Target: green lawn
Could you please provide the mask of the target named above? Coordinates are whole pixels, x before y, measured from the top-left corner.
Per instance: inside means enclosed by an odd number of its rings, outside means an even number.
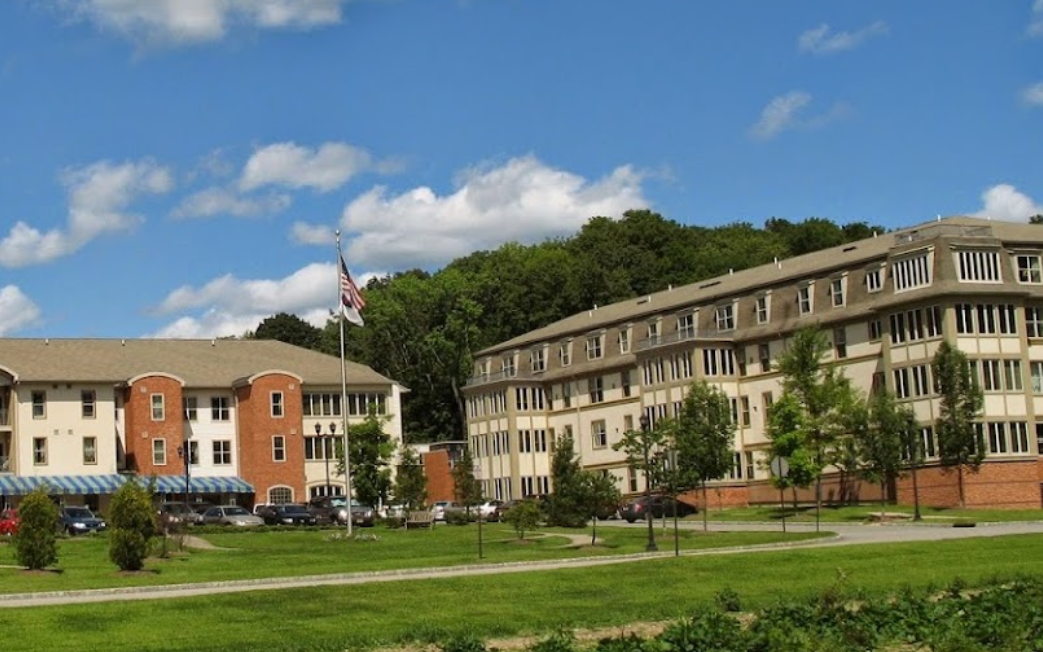
[[[555,534],[582,535],[589,544],[590,531],[545,529],[529,536],[523,544],[506,525],[483,526],[483,560],[478,557],[478,527],[474,525],[464,527],[440,526],[430,530],[396,530],[379,527],[356,530],[361,537],[377,536],[378,540],[339,540],[342,531],[320,530],[208,533],[202,536],[222,550],[193,550],[148,560],[145,573],[122,576],[108,558],[107,540],[103,535],[64,539],[59,542],[59,562],[52,573],[28,574],[16,567],[13,546],[0,544],[0,594],[236,580],[461,565],[477,563],[518,562],[644,552],[648,534],[641,528],[600,527],[597,532],[601,546],[569,547],[570,539]],[[778,532],[754,532],[706,533],[681,529],[678,547],[684,550],[730,546],[741,546],[806,539],[809,534],[783,535]],[[657,523],[656,532],[661,550],[673,550],[672,528],[664,532]]]
[[[748,609],[823,590],[842,578],[847,589],[877,594],[903,587],[946,586],[958,577],[972,584],[988,578],[1043,574],[1043,541],[1037,534],[916,544],[895,544],[807,549],[781,549],[743,554],[654,559],[621,565],[516,574],[256,592],[181,599],[0,610],[4,652],[28,650],[184,651],[343,651],[414,642],[446,640],[451,635],[469,632],[484,638],[555,630],[560,627],[609,627],[639,620],[673,620],[688,614],[695,606],[708,604],[717,592],[727,587],[737,592]],[[388,540],[342,550],[346,556],[369,555]]]
[[[921,515],[924,522],[933,523],[971,520],[982,522],[1043,521],[1043,509],[1010,510],[994,509],[958,509],[921,507]],[[715,521],[764,521],[779,522],[783,516],[795,522],[813,522],[817,519],[815,506],[802,504],[797,507],[787,506],[784,512],[778,505],[741,508],[712,509],[706,514],[709,519]],[[859,505],[837,507],[823,506],[818,515],[821,522],[849,523],[865,523],[880,513],[881,507],[879,503],[864,503]],[[889,516],[903,515],[911,521],[915,510],[912,506],[884,505],[885,514]]]

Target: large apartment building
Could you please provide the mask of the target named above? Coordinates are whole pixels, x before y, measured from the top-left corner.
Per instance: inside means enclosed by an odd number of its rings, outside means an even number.
[[[941,341],[948,340],[968,355],[986,397],[977,427],[987,456],[979,472],[966,477],[966,500],[972,506],[1041,507],[1043,435],[1043,226],[955,216],[848,244],[606,306],[599,306],[481,351],[476,357],[474,375],[466,386],[469,443],[488,495],[504,500],[550,491],[550,462],[556,437],[569,434],[584,467],[613,475],[624,494],[642,491],[645,482],[612,446],[644,416],[651,422],[677,414],[689,384],[704,379],[729,395],[736,430],[734,466],[728,478],[715,482],[710,494],[711,505],[762,503],[779,499],[769,484],[765,414],[781,392],[781,377],[774,363],[797,328],[816,324],[828,334],[832,348],[829,358],[865,393],[882,386],[913,408],[919,422],[928,465],[917,474],[921,503],[952,506],[959,501],[956,474],[939,467],[934,426],[940,404],[932,380],[931,361]],[[913,502],[909,479],[904,477],[889,492],[901,503]],[[835,500],[852,487],[834,475],[823,498]],[[879,495],[873,486],[854,484],[863,499]]]
[[[172,499],[190,498],[195,501],[247,504],[258,502],[303,502],[314,496],[344,494],[345,478],[335,472],[345,411],[349,425],[364,420],[371,407],[388,419],[384,429],[396,443],[402,440],[400,401],[403,387],[368,367],[346,362],[347,404],[343,403],[341,359],[272,340],[0,339],[0,504],[16,504],[21,497],[43,483],[63,501],[105,509],[112,493],[132,474],[156,480],[158,490]]]

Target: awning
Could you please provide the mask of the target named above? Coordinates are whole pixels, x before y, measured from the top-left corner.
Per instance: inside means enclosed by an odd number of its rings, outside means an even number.
[[[46,485],[50,494],[80,495],[95,494],[113,494],[123,482],[123,477],[117,474],[101,475],[29,476],[14,476],[0,475],[0,495],[25,495],[30,493],[40,486]]]
[[[191,476],[189,482],[190,493],[197,494],[218,494],[225,493],[248,494],[254,493],[254,488],[248,483],[237,477],[204,477]],[[159,493],[177,494],[184,494],[185,488],[185,476],[155,476],[156,488]],[[147,482],[150,478],[141,478]]]

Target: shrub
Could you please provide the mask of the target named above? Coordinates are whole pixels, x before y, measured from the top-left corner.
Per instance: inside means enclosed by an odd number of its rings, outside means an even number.
[[[14,536],[15,555],[19,564],[31,570],[40,570],[58,561],[56,540],[57,536],[58,508],[47,494],[45,487],[39,487],[27,496],[19,505],[19,512],[20,523],[18,531]]]
[[[527,532],[534,530],[538,527],[542,517],[542,511],[539,505],[535,501],[525,500],[514,506],[504,515],[503,520],[512,526],[520,539],[524,539]]]
[[[483,641],[474,635],[469,633],[455,636],[439,645],[440,652],[486,652],[486,647]]]
[[[149,552],[150,540],[156,535],[158,530],[151,497],[152,491],[135,480],[124,483],[113,496],[111,507],[110,559],[123,571],[140,571]]]
[[[714,598],[716,606],[722,611],[731,613],[740,612],[742,609],[740,596],[737,592],[730,588],[724,588],[716,593]]]
[[[477,520],[474,518],[469,516],[465,509],[461,508],[462,509],[454,509],[445,512],[445,522],[450,525],[466,525],[472,520]]]

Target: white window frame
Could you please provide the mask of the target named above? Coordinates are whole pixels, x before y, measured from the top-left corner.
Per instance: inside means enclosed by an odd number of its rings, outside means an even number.
[[[213,462],[214,466],[231,466],[233,462],[232,457],[232,440],[222,439],[220,440],[214,440],[212,444]]]
[[[540,346],[530,351],[530,367],[535,374],[546,370],[546,347]]]
[[[167,466],[167,459],[166,440],[163,438],[157,438],[152,440],[152,462],[153,466]]]
[[[270,398],[271,418],[284,418],[285,414],[285,399],[283,391],[272,391],[270,394]]]
[[[604,353],[603,348],[604,338],[604,334],[591,335],[586,338],[586,343],[585,347],[586,351],[586,357],[588,361],[597,360],[603,358]]]
[[[814,286],[813,282],[806,282],[797,287],[797,302],[799,315],[804,316],[813,314],[814,308]]]
[[[165,421],[165,396],[161,393],[154,393],[150,395],[150,409],[151,421]]]
[[[81,417],[85,419],[95,419],[97,415],[97,394],[95,390],[91,389],[81,390]]]
[[[886,280],[885,275],[886,269],[886,265],[880,265],[865,270],[865,284],[867,293],[874,293],[882,291]]]
[[[82,457],[84,465],[98,465],[98,438],[95,436],[84,436],[82,439]],[[87,455],[90,451],[91,455]]]
[[[1043,284],[1043,256],[1038,252],[1034,253],[1016,253],[1014,256],[1018,282],[1022,284]]]
[[[272,460],[276,463],[283,463],[287,461],[286,437],[283,435],[273,435],[272,440]]]
[[[559,345],[559,362],[562,367],[567,367],[571,365],[571,356],[572,340],[567,341]]]
[[[736,326],[735,311],[735,303],[727,303],[716,306],[715,313],[715,321],[718,332],[726,332],[735,330]]]
[[[899,293],[923,287],[928,287],[932,284],[933,274],[933,260],[934,254],[933,247],[908,254],[893,261],[891,265],[891,276],[894,292]]]
[[[996,249],[961,249],[954,250],[955,263],[958,281],[965,283],[1002,283],[1002,272],[1000,262],[1000,251]]]
[[[846,275],[830,279],[830,284],[829,291],[832,307],[837,308],[846,306],[846,289],[847,279]]]
[[[591,440],[593,449],[603,449],[608,447],[608,437],[606,424],[605,420],[595,420],[591,422]]]
[[[183,417],[186,422],[196,422],[198,419],[198,399],[194,396],[190,396],[186,397],[183,397]]]
[[[686,312],[677,316],[677,325],[678,341],[682,341],[692,339],[696,337],[697,331],[696,314],[693,312]]]
[[[618,336],[618,345],[620,354],[626,354],[630,352],[630,339],[631,331],[630,327],[620,329]]]

